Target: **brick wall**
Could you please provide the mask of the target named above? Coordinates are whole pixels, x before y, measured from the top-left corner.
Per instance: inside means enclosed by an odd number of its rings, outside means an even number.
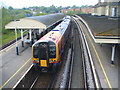
[[[63,13],[67,13],[69,11],[80,11],[84,13],[89,14],[94,12],[94,8],[90,7],[84,7],[86,8],[82,8],[70,9],[62,9],[61,12]]]

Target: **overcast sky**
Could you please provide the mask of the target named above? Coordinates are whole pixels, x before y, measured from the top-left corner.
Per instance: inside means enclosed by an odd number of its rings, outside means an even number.
[[[63,7],[67,6],[71,6],[76,5],[76,6],[87,5],[94,5],[99,1],[97,0],[1,0],[3,5],[8,6],[6,7],[11,6],[14,8],[20,8],[34,6],[46,6],[47,7],[52,5],[59,6],[63,6]]]

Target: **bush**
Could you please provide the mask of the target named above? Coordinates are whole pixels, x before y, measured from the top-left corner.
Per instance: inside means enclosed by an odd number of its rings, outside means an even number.
[[[2,25],[0,25],[1,30],[0,31],[2,33],[2,37],[1,36],[0,38],[2,38],[2,46],[3,45],[4,45],[10,41],[14,39],[15,39],[15,35],[14,30],[6,30],[5,27],[6,23],[7,24],[12,20],[19,19],[25,17],[26,13],[26,11],[24,10],[20,10],[14,9],[11,7],[8,9],[7,9],[3,7],[3,8],[0,9],[2,13],[2,15],[0,19],[1,19],[2,23]],[[20,32],[18,35],[20,36]]]

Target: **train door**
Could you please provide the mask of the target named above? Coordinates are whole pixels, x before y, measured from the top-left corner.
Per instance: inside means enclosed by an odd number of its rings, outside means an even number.
[[[42,42],[39,44],[39,48],[37,49],[39,49],[38,56],[40,64],[40,67],[48,67],[49,61],[49,50],[48,43],[46,42]]]

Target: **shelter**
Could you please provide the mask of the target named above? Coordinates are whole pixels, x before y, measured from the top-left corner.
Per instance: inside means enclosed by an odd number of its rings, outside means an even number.
[[[17,20],[15,20],[11,22],[6,25],[5,24],[5,29],[16,29],[14,28],[21,29],[45,29],[51,25],[64,18],[65,16],[66,15],[61,13],[58,13],[54,14],[40,16],[36,16],[24,18]]]
[[[17,20],[15,20],[11,22],[6,25],[5,24],[5,29],[15,29],[16,41],[17,42],[17,30],[21,30],[21,34],[22,46],[24,47],[23,37],[23,33],[26,31],[30,33],[27,34],[29,34],[29,38],[30,46],[32,46],[32,31],[34,34],[34,31],[39,31],[39,34],[48,28],[54,25],[60,21],[65,17],[65,14],[61,13],[54,13],[56,14],[51,14],[47,15],[39,16],[28,17]],[[17,43],[16,44],[16,48],[18,48],[17,45]],[[17,52],[18,54],[18,49]]]

